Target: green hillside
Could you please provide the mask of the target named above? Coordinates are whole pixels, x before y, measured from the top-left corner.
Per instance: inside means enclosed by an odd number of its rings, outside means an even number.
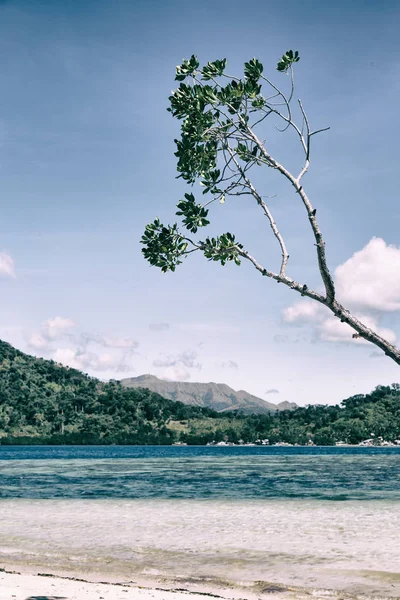
[[[171,420],[214,417],[214,411],[186,406],[179,402],[170,401],[146,389],[124,390],[118,382],[103,383],[74,369],[62,366],[50,360],[38,359],[20,352],[7,343],[0,341],[0,440],[2,444],[13,441],[19,443],[98,443],[167,444],[173,442],[175,435],[165,426]]]
[[[224,412],[220,413],[208,408],[192,406],[164,398],[160,395],[147,389],[125,389],[116,381],[104,383],[76,370],[62,366],[54,362],[29,356],[0,340],[0,444],[20,443],[93,444],[170,444],[177,441],[193,444],[203,444],[214,441],[249,442],[268,439],[270,443],[285,442],[293,444],[307,444],[311,439],[315,444],[328,445],[341,441],[354,444],[368,438],[383,439],[391,443],[400,438],[400,385],[379,386],[371,394],[354,396],[335,406],[314,405],[271,413],[248,415]]]

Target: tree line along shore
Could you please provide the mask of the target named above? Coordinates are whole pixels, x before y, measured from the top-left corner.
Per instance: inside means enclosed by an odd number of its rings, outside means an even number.
[[[48,360],[33,357],[23,353],[6,343],[0,341],[0,444],[153,444],[160,445],[183,444],[193,445],[220,444],[337,445],[346,444],[357,445],[368,441],[369,445],[395,444],[400,437],[400,385],[379,386],[369,394],[352,396],[333,406],[323,404],[323,390],[321,390],[321,404],[262,414],[245,415],[238,412],[218,412],[209,408],[193,406],[167,399],[147,389],[125,389],[118,381],[102,382],[79,371]]]

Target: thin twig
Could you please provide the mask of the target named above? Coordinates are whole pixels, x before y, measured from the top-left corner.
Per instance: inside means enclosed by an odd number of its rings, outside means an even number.
[[[269,208],[252,183],[247,177],[237,160],[231,148],[228,146],[227,150],[232,157],[238,170],[241,174],[250,192],[264,212],[268,219],[272,230],[281,248],[282,258],[280,272],[281,277],[285,276],[289,255],[283,238],[278,229],[275,221]]]

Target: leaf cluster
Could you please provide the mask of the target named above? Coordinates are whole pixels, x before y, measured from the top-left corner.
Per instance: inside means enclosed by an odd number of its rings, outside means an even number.
[[[153,222],[148,224],[142,237],[141,242],[144,246],[142,253],[151,265],[159,267],[162,272],[175,271],[177,265],[182,262],[181,258],[184,254],[188,245],[184,238],[178,231],[177,224],[165,226],[156,218]]]
[[[213,261],[219,261],[223,267],[228,262],[233,261],[238,267],[241,264],[239,251],[237,250],[242,248],[241,244],[237,243],[233,234],[228,232],[215,238],[208,238],[203,242],[201,242],[203,251],[206,258]]]
[[[202,79],[207,81],[223,75],[226,65],[226,58],[222,58],[224,59],[213,61],[215,62],[209,62],[203,67],[202,72]]]
[[[189,60],[184,59],[182,65],[176,66],[176,75],[175,80],[182,81],[188,76],[193,74],[199,66],[199,62],[193,54]]]
[[[257,82],[260,78],[263,72],[263,64],[255,58],[254,58],[244,64],[244,73],[247,80]]]
[[[193,233],[196,233],[199,227],[203,227],[211,223],[207,220],[208,210],[204,208],[201,204],[196,203],[193,194],[185,194],[185,200],[182,200],[177,204],[178,210],[175,215],[184,216],[183,223],[188,230]]]
[[[288,50],[282,57],[279,61],[277,65],[277,70],[281,72],[286,72],[290,68],[292,64],[298,62],[300,59],[298,51],[293,52],[292,50]]]

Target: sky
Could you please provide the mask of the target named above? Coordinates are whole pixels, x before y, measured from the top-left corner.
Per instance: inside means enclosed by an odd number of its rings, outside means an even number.
[[[0,188],[0,338],[33,355],[52,358],[106,380],[151,373],[163,379],[226,383],[273,402],[336,403],[349,396],[400,380],[399,367],[374,346],[357,340],[324,309],[260,275],[249,265],[223,267],[196,256],[188,257],[175,273],[163,274],[144,260],[139,243],[145,224],[159,216],[164,222],[174,221],[175,205],[189,189],[176,175],[174,139],[179,133],[179,123],[166,111],[177,64],[194,53],[202,62],[227,57],[229,74],[242,75],[243,63],[256,55],[275,82],[287,86],[287,79],[275,70],[278,58],[291,47],[302,56],[296,68],[296,96],[301,98],[314,129],[329,126],[331,130],[315,137],[310,169],[302,183],[318,212],[331,270],[336,276],[339,300],[393,342],[400,340],[400,220],[398,170],[400,131],[397,109],[400,86],[399,3],[395,0],[287,1],[283,3],[256,0],[247,5],[240,1],[145,0],[0,0]],[[321,284],[307,218],[290,186],[269,169],[258,180],[290,249],[288,275],[320,290]],[[270,270],[279,269],[279,252],[267,223],[247,199],[238,197],[212,208],[212,234],[230,230]],[[295,171],[302,164],[295,139],[274,129],[265,132],[272,153]]]

